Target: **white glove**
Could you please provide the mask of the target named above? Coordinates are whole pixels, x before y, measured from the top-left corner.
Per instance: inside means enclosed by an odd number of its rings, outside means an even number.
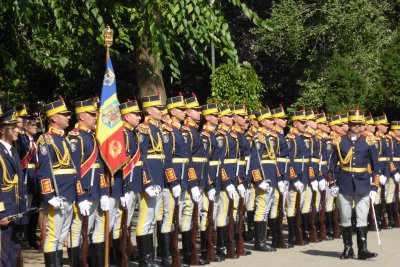
[[[325,179],[323,179],[319,181],[318,184],[319,189],[321,192],[325,190],[326,184],[326,183]]]
[[[369,196],[373,203],[375,200],[375,199],[377,192],[376,192],[372,190],[371,192],[370,190]]]
[[[129,201],[129,193],[127,192],[123,195],[125,196],[120,197],[120,201],[123,208],[127,208]]]
[[[298,181],[294,183],[294,185],[297,191],[301,192],[302,191],[303,191],[304,186],[302,182]]]
[[[80,212],[83,216],[89,216],[90,212],[90,207],[92,204],[90,201],[86,200],[83,201],[78,203],[79,208]]]
[[[237,187],[238,192],[240,196],[241,197],[245,197],[246,191],[245,186],[244,188],[243,184],[239,184]]]
[[[150,197],[154,197],[158,196],[159,193],[157,189],[153,186],[148,186],[145,190],[145,191],[148,195]]]
[[[387,180],[387,177],[384,175],[380,175],[379,180],[380,180],[380,184],[383,185],[385,185]]]
[[[270,189],[270,187],[268,183],[264,181],[263,181],[258,185],[260,189],[266,192],[268,192]]]
[[[278,184],[278,186],[279,192],[283,194],[285,192],[286,188],[286,186],[284,182],[283,181],[279,181]]]
[[[234,185],[231,184],[226,187],[227,194],[228,192],[228,197],[231,199],[233,199],[234,195],[235,189]]]
[[[394,179],[396,183],[399,183],[400,179],[400,174],[398,173],[397,172],[394,176]]]
[[[179,184],[175,186],[172,188],[172,193],[174,198],[178,198],[180,196],[181,192],[181,187]]]
[[[331,196],[336,197],[338,196],[339,192],[339,187],[337,186],[333,186],[330,188],[330,192]]]
[[[59,209],[61,207],[62,203],[63,202],[59,199],[60,198],[54,197],[47,202],[52,206],[53,206],[54,209]]]
[[[213,187],[211,190],[209,190],[207,194],[208,196],[209,201],[215,201],[215,197],[216,191]]]
[[[196,203],[200,203],[199,202],[201,198],[201,194],[199,188],[196,186],[191,189],[192,198]]]
[[[109,209],[109,197],[107,195],[103,195],[100,199],[100,207],[102,211],[108,211]]]
[[[318,192],[318,182],[315,178],[314,180],[312,180],[311,184],[310,182],[312,190],[316,192],[317,190]]]

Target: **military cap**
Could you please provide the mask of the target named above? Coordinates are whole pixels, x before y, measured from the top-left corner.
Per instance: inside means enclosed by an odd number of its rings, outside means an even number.
[[[49,103],[45,105],[46,116],[49,117],[55,114],[62,113],[71,113],[68,109],[62,97],[59,97],[61,98],[53,102]]]
[[[151,96],[146,96],[141,98],[142,106],[144,108],[153,107],[160,108],[164,106],[161,102],[161,100],[160,95],[149,95]]]
[[[141,113],[141,109],[140,111],[138,104],[136,100],[128,100],[128,101],[121,104],[119,106],[121,114],[122,115],[124,115],[128,113]]]
[[[282,105],[278,106],[280,107],[271,110],[271,115],[272,113],[273,118],[287,118],[287,116]]]
[[[251,119],[256,119],[256,113],[260,112],[258,111],[260,110],[253,110],[249,112],[248,118]]]
[[[400,121],[391,121],[391,130],[400,130]]]
[[[202,107],[200,106],[196,96],[193,92],[192,94],[192,97],[187,98],[183,101],[185,101],[186,108],[189,109],[201,109]]]
[[[321,112],[317,114],[316,115],[316,122],[319,123],[328,123],[325,112],[321,111],[323,112]]]
[[[15,107],[16,116],[19,117],[27,117],[29,115],[26,109],[25,104],[21,104],[23,105],[19,105]]]
[[[387,119],[387,117],[385,113],[381,113],[383,114],[380,116],[374,117],[375,126],[376,125],[389,125],[389,123]]]
[[[97,113],[97,110],[95,104],[94,104],[92,99],[86,99],[88,100],[79,101],[75,103],[75,113],[77,114],[86,112],[91,113]]]
[[[309,111],[308,109],[305,113],[307,121],[308,120],[316,120],[316,117],[314,112],[311,108]]]
[[[306,118],[305,110],[300,110],[298,111],[294,111],[291,117],[291,120],[294,121],[307,121],[307,116]]]
[[[203,105],[202,108],[202,114],[203,116],[208,115],[218,115],[219,113],[219,111],[217,105],[214,103],[209,103],[211,104]]]
[[[14,108],[11,109],[3,113],[0,117],[0,126],[4,126],[12,124],[16,124],[17,122],[16,109]]]
[[[328,121],[328,125],[331,126],[338,125],[342,125],[343,123],[341,117],[341,115],[339,114],[337,115],[331,116]]]
[[[353,110],[350,110],[348,113],[348,121],[354,123],[364,123],[364,115],[363,111],[361,111],[357,109]]]
[[[256,117],[257,121],[261,122],[261,121],[265,119],[269,119],[273,118],[269,108],[267,106],[266,109],[261,110],[257,113]]]
[[[239,105],[235,105],[230,107],[233,113],[233,114],[243,116],[247,116],[247,110],[245,106],[246,105],[241,104]]]
[[[349,122],[348,117],[348,113],[342,113],[344,114],[340,114],[340,116],[342,123],[346,123],[347,124]]]
[[[232,111],[228,105],[225,104],[219,107],[219,112],[218,116],[221,117],[226,116],[233,115]]]
[[[186,105],[184,101],[183,96],[179,95],[174,97],[168,98],[166,102],[167,108],[169,110],[173,108],[186,108]]]
[[[371,114],[369,114],[369,115],[365,117],[365,125],[374,125],[375,123],[373,118]]]

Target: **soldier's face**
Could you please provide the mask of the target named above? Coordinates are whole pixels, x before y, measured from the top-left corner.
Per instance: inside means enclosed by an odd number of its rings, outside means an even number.
[[[279,127],[284,128],[287,126],[287,119],[285,118],[275,118],[275,120],[274,118],[275,122]]]
[[[91,113],[85,112],[80,115],[80,119],[83,124],[90,129],[94,129],[96,125],[97,119],[97,113]]]
[[[317,128],[317,124],[315,120],[308,120],[307,122],[307,126],[308,126],[314,130],[318,129]]]
[[[175,108],[171,111],[172,116],[179,120],[179,121],[183,121],[184,120],[186,115],[186,111],[185,109]]]
[[[37,134],[37,125],[36,121],[31,120],[33,121],[28,121],[25,127],[25,131],[31,136],[33,137],[34,136]]]
[[[155,107],[149,107],[147,111],[150,118],[155,119],[153,120],[160,121],[161,119],[162,114],[161,110]]]
[[[346,123],[345,122],[342,126],[343,131],[346,133],[349,129],[349,125]]]
[[[23,129],[25,125],[26,121],[26,119],[21,117],[17,117],[17,126],[19,129]]]
[[[218,125],[218,117],[215,115],[208,114],[210,115],[206,115],[205,118],[211,125],[216,126]]]
[[[69,120],[70,122],[71,114],[68,112],[64,112],[66,113],[60,113],[54,114],[52,119],[54,123],[54,125],[57,129],[62,130],[66,129],[69,125]]]
[[[221,117],[221,120],[226,126],[231,127],[233,124],[233,120],[232,115],[229,115]]]
[[[141,118],[141,114],[139,113],[129,113],[125,115],[124,120],[130,125],[135,128],[139,125]]]
[[[201,111],[199,110],[194,109],[191,109],[187,110],[187,116],[191,117],[195,122],[200,122],[201,115]]]
[[[243,116],[237,115],[235,115],[234,118],[235,123],[237,123],[240,128],[245,128],[247,124],[246,120]]]
[[[375,125],[366,125],[365,128],[366,126],[366,130],[372,133],[374,133],[376,129]]]
[[[396,136],[399,137],[400,137],[400,130],[393,130]]]
[[[380,124],[381,125],[377,125],[377,129],[381,132],[383,133],[387,133],[388,129],[388,125]]]
[[[359,123],[355,123],[349,122],[349,130],[352,134],[353,133],[357,134],[361,132],[362,128],[363,125]]]
[[[274,126],[273,121],[274,123],[273,119],[264,119],[262,122],[263,127],[264,127],[269,130],[272,130],[273,128],[273,124]]]
[[[304,132],[305,130],[305,124],[307,124],[303,121],[294,121],[294,124],[293,124],[296,129],[300,132]]]
[[[17,124],[11,124],[13,125],[9,125],[2,128],[0,128],[1,138],[4,141],[10,144],[13,142],[18,140],[18,129]]]

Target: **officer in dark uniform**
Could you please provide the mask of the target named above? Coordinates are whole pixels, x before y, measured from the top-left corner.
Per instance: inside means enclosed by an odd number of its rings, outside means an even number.
[[[203,197],[203,201],[201,203],[201,225],[200,227],[201,231],[206,231],[208,214],[208,209],[211,202],[218,203],[219,199],[219,194],[221,190],[220,180],[219,176],[220,172],[221,163],[223,159],[224,151],[222,138],[217,139],[217,132],[219,111],[215,102],[202,106],[202,113],[205,123],[201,132],[201,139],[206,152],[206,156],[208,159],[208,164],[205,164],[207,181],[205,189],[207,193],[207,197]],[[224,242],[225,237],[222,233],[222,227],[217,228],[217,243],[221,244],[221,247]],[[206,247],[207,243],[202,239],[201,248],[202,251],[201,255],[204,260],[206,257]],[[225,256],[219,256],[217,253],[214,257],[214,261],[219,262],[225,260]],[[215,220],[217,212],[217,205],[214,203],[214,213],[211,217]],[[218,230],[220,233],[218,236]]]
[[[40,192],[37,180],[37,149],[35,141],[37,130],[37,124],[36,117],[32,116],[27,116],[23,132],[20,133],[16,145],[17,150],[20,158],[23,171],[23,180],[25,189],[27,194],[26,197],[27,208],[36,207],[40,207]],[[29,246],[35,249],[39,248],[37,241],[36,231],[38,222],[38,213],[30,215],[29,222],[29,227],[26,227],[26,237],[27,237]]]
[[[138,222],[136,230],[136,237],[139,253],[139,266],[157,266],[154,261],[155,256],[153,242],[154,225],[155,225],[161,204],[162,194],[162,189],[165,184],[164,178],[165,172],[164,162],[165,158],[163,147],[162,135],[159,129],[162,114],[161,110],[163,106],[159,95],[145,96],[141,99],[143,110],[145,117],[144,122],[137,127],[140,144],[141,161],[143,162],[142,187],[139,198],[139,213]]]
[[[351,219],[352,203],[355,202],[355,206],[357,223],[357,233],[358,259],[369,259],[378,255],[367,250],[367,219],[371,201],[375,199],[377,189],[380,182],[380,171],[378,163],[377,151],[374,148],[375,143],[374,139],[361,133],[360,130],[365,118],[360,110],[351,110],[348,117],[349,121],[349,131],[347,135],[341,136],[337,136],[333,141],[333,154],[329,169],[330,176],[336,175],[337,179],[337,185],[339,188],[339,196],[340,214],[344,246],[344,250],[341,255],[341,259],[351,258],[354,254],[352,247],[352,236]],[[339,164],[339,168],[335,167]]]
[[[16,150],[12,145],[18,138],[18,133],[15,109],[11,109],[0,116],[0,170],[1,178],[0,203],[0,224],[1,252],[0,265],[6,267],[13,267],[17,266],[17,262],[20,255],[21,249],[17,235],[22,229],[20,225],[27,224],[28,220],[26,217],[20,220],[12,222],[8,220],[7,216],[26,211],[25,192],[23,181],[22,168],[20,163],[20,159]]]
[[[77,123],[72,131],[69,132],[68,139],[71,149],[71,155],[77,170],[81,174],[77,184],[77,200],[78,204],[74,209],[74,213],[71,226],[71,232],[72,238],[68,240],[68,252],[70,260],[73,266],[79,266],[82,225],[83,216],[88,216],[88,233],[85,234],[90,237],[91,243],[90,250],[93,261],[96,266],[104,266],[104,216],[102,216],[102,211],[108,210],[108,192],[105,180],[103,163],[101,159],[97,142],[94,135],[94,131],[97,119],[97,110],[91,99],[75,102],[75,110],[77,118]]]
[[[183,132],[183,136],[186,140],[188,154],[190,167],[188,169],[188,177],[191,184],[191,203],[188,207],[193,211],[194,203],[199,203],[198,207],[199,209],[198,214],[200,214],[201,205],[207,183],[206,163],[207,165],[206,151],[204,146],[198,129],[201,118],[201,107],[198,102],[196,95],[193,94],[193,96],[185,99],[186,111],[186,117],[184,125],[182,128]],[[203,257],[198,260],[197,265],[203,265],[209,263],[205,258],[206,248],[207,242],[205,228],[200,229],[201,249]],[[192,233],[189,230],[188,239],[189,245]],[[194,218],[194,220],[199,220],[199,218]],[[185,225],[186,229],[189,227]]]
[[[45,105],[46,115],[49,121],[49,130],[38,138],[38,143],[38,177],[41,187],[41,192],[44,203],[45,214],[47,214],[46,231],[46,236],[44,244],[44,256],[46,266],[61,266],[63,249],[63,242],[67,236],[73,215],[73,204],[76,198],[77,191],[81,192],[82,188],[79,182],[80,176],[75,167],[72,157],[72,152],[68,142],[65,136],[64,130],[69,126],[70,114],[62,98],[54,102]]]
[[[399,169],[400,161],[400,148],[399,133],[400,125],[399,121],[391,121],[391,130],[387,136],[389,139],[389,145],[391,148],[392,155],[390,165],[390,170],[392,174],[392,178],[389,182],[390,193],[388,195],[386,199],[387,207],[386,207],[388,215],[388,221],[389,227],[395,227],[394,219],[395,215],[395,204],[394,205],[395,200],[400,196],[395,194],[395,189],[392,194],[392,188],[395,188],[400,180],[400,167]]]

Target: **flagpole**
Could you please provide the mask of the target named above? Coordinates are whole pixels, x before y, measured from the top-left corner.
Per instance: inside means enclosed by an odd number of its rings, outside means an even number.
[[[108,211],[104,211],[105,219],[105,227],[104,231],[105,237],[105,254],[104,252],[105,260],[105,267],[109,267],[109,211],[107,210]],[[104,33],[105,37],[106,53],[106,66],[108,63],[108,61],[110,57],[109,50],[111,46],[113,43],[113,30],[109,27],[111,26],[107,26]],[[109,196],[110,188],[110,172],[106,167],[105,179],[107,186],[107,190]]]

